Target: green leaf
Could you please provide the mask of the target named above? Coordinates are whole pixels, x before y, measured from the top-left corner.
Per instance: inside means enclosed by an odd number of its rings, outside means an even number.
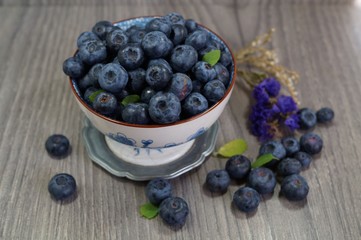
[[[125,97],[121,102],[122,105],[125,106],[131,103],[135,103],[140,101],[140,96],[138,95],[129,95]]]
[[[217,49],[218,50],[213,50],[207,53],[203,56],[202,61],[204,61],[208,63],[212,66],[214,66],[219,60],[221,55],[221,51]]]
[[[279,160],[279,159],[275,157],[270,153],[266,154],[260,156],[252,163],[251,167],[254,168],[260,167],[264,165],[273,160]]]
[[[247,149],[247,144],[245,140],[241,139],[236,139],[227,143],[221,147],[219,149],[215,154],[218,155],[225,157],[231,157],[236,155],[240,155],[246,151]]]
[[[92,93],[89,97],[90,102],[92,102],[93,103],[95,99],[100,93],[104,92],[105,91],[101,89],[99,90],[98,90]]]
[[[140,214],[144,217],[148,219],[151,219],[157,216],[159,211],[158,207],[157,207],[150,203],[145,203],[147,204],[143,204],[140,208]]]

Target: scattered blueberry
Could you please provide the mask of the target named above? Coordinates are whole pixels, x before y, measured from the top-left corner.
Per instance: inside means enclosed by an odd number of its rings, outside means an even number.
[[[93,105],[94,110],[104,115],[109,116],[110,116],[115,112],[118,105],[116,97],[112,94],[107,92],[100,92],[95,98]]]
[[[112,93],[118,93],[122,91],[125,87],[127,85],[128,79],[128,74],[127,72],[121,65],[113,63],[107,63],[102,69],[99,75],[99,84],[102,88],[103,89]]]
[[[165,199],[171,197],[172,193],[172,187],[169,181],[165,179],[161,178],[155,178],[148,182],[147,186],[146,187],[146,195],[150,202],[154,205],[158,206]]]
[[[189,210],[187,202],[183,199],[179,197],[170,197],[162,201],[162,202],[159,208],[159,214],[163,221],[171,227],[176,229],[180,229],[184,225],[189,212]]]
[[[231,178],[234,179],[240,180],[243,179],[248,176],[249,173],[251,169],[251,164],[250,160],[246,157],[242,155],[235,155],[227,160],[225,167],[225,169],[228,173]]]
[[[171,54],[170,63],[174,70],[184,73],[190,70],[196,63],[198,59],[198,55],[196,50],[191,46],[187,45],[177,45],[173,50]]]
[[[275,140],[271,140],[262,144],[259,150],[259,154],[260,156],[265,154],[270,153],[275,157],[279,159],[281,159],[285,157],[286,155],[286,150],[282,144],[281,142]]]
[[[291,156],[300,150],[300,145],[298,139],[292,136],[288,136],[281,139],[282,144],[284,147],[286,151],[286,155],[289,156]]]
[[[301,176],[297,174],[293,174],[293,175],[288,176],[283,179],[281,185],[281,191],[280,191],[286,198],[287,199],[291,201],[299,201],[305,199],[307,196],[309,191],[309,187],[306,180]]]
[[[141,47],[136,46],[132,45],[128,45],[118,51],[118,60],[121,66],[122,66],[127,70],[133,70],[140,67],[142,64],[144,60],[144,53]]]
[[[205,83],[216,78],[217,74],[214,68],[208,63],[203,61],[198,61],[192,69],[192,71],[195,77],[195,79],[200,81],[203,83]]]
[[[261,167],[251,170],[248,176],[247,182],[247,186],[252,188],[256,190],[256,191],[261,194],[265,194],[272,193],[273,192],[276,185],[276,179],[274,174],[270,169],[262,167]]]
[[[46,140],[45,147],[50,156],[57,158],[63,158],[67,156],[70,152],[70,143],[68,139],[68,138],[63,135],[59,134],[56,134],[52,135]]]
[[[76,182],[74,178],[74,177],[69,174],[64,173],[60,173],[52,177],[48,185],[48,190],[52,197],[56,200],[63,200],[67,199],[76,193]]]
[[[175,94],[179,99],[181,101],[184,99],[191,93],[193,85],[192,84],[192,80],[186,75],[182,73],[175,73],[177,74],[173,74],[168,86],[167,91]]]
[[[74,79],[80,78],[80,77],[84,76],[85,72],[85,68],[82,62],[73,57],[69,57],[71,58],[66,59],[63,64],[63,72],[71,78]]]
[[[326,123],[332,121],[332,120],[334,117],[334,112],[331,108],[325,107],[323,108],[322,108],[316,112],[317,120],[318,123]]]
[[[259,193],[255,190],[249,187],[241,187],[234,193],[233,198],[233,202],[238,209],[243,212],[247,213],[256,210],[259,205],[260,201],[260,197]]]
[[[311,109],[307,108],[303,108],[298,111],[299,121],[300,127],[305,130],[313,128],[316,125],[317,121],[316,113]]]
[[[148,111],[148,105],[144,103],[129,103],[131,104],[127,104],[122,111],[122,118],[124,122],[135,124],[148,124],[150,121],[150,119]]]
[[[296,153],[295,153],[293,157],[301,163],[302,167],[302,169],[307,169],[312,161],[312,155],[311,157],[308,153],[300,151]]]
[[[163,92],[159,92],[151,98],[149,104],[149,114],[152,120],[157,123],[164,124],[176,122],[179,118],[181,111],[181,105],[179,100],[177,96],[172,93]]]
[[[208,108],[208,102],[206,98],[201,94],[196,92],[193,92],[185,99],[183,104],[182,107],[182,108],[187,116],[193,116],[203,112],[207,110]]]
[[[301,150],[311,155],[317,154],[317,153],[321,152],[323,145],[323,141],[321,137],[317,134],[312,132],[308,133],[307,133],[301,136],[300,142]]]
[[[297,160],[293,158],[285,158],[281,160],[277,167],[277,173],[281,176],[286,176],[294,174],[299,174],[301,170],[302,166],[300,162]]]
[[[226,192],[230,183],[230,178],[226,170],[213,170],[208,173],[206,179],[206,187],[207,187],[209,191],[213,192],[224,193]]]
[[[220,80],[216,79],[208,82],[204,85],[202,93],[210,103],[215,103],[219,101],[224,95],[226,90],[223,84]]]

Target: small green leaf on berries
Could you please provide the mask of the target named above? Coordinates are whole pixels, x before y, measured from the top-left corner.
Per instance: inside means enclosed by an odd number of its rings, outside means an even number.
[[[125,106],[131,103],[135,103],[140,101],[140,96],[138,95],[129,95],[125,97],[121,102],[122,105]]]
[[[225,157],[231,157],[236,155],[240,155],[246,151],[247,149],[247,142],[243,139],[236,139],[234,140],[233,140],[220,147],[218,151],[214,153],[216,154],[214,155]]]
[[[280,160],[274,156],[270,153],[266,154],[265,154],[258,157],[251,165],[252,168],[257,168],[262,166],[273,160]]]
[[[217,49],[215,50],[213,50],[207,53],[203,56],[202,61],[209,63],[212,66],[214,66],[219,60],[221,56],[221,51]]]
[[[140,208],[140,214],[144,217],[148,219],[151,219],[157,216],[159,211],[159,208],[150,203],[145,203],[147,204],[143,204]]]
[[[95,99],[100,93],[104,92],[105,91],[101,89],[99,90],[98,90],[92,93],[89,97],[90,102],[93,103]]]

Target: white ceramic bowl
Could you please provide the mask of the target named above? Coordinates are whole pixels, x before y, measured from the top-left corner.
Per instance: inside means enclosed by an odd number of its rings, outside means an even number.
[[[104,134],[117,142],[131,146],[145,148],[165,148],[182,144],[194,139],[211,127],[222,113],[230,97],[236,80],[235,73],[236,71],[234,57],[226,43],[217,35],[205,27],[201,27],[210,32],[212,38],[224,45],[226,51],[230,53],[232,57],[232,62],[229,85],[223,98],[206,111],[191,118],[185,119],[172,124],[160,125],[145,125],[131,124],[115,120],[104,116],[98,113],[88,106],[82,98],[79,89],[74,80],[70,79],[71,88],[77,102],[84,113],[95,127]],[[148,21],[155,17],[140,17],[113,23],[123,29],[126,29],[134,24],[141,25],[145,25]]]

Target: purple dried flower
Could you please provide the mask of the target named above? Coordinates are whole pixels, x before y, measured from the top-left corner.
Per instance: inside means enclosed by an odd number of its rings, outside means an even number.
[[[264,88],[269,95],[270,96],[272,97],[276,97],[279,93],[281,88],[281,84],[274,78],[266,78],[266,79],[262,81],[259,85]]]
[[[284,124],[292,131],[296,130],[296,129],[300,128],[299,122],[299,118],[297,114],[293,114],[289,116],[285,119]]]
[[[282,95],[277,98],[277,105],[279,108],[281,112],[281,113],[285,114],[290,113],[297,110],[297,105],[291,96],[286,96]]]
[[[262,86],[258,85],[257,85],[254,89],[252,93],[253,96],[257,102],[262,103],[267,103],[269,100],[269,96],[265,89]]]

